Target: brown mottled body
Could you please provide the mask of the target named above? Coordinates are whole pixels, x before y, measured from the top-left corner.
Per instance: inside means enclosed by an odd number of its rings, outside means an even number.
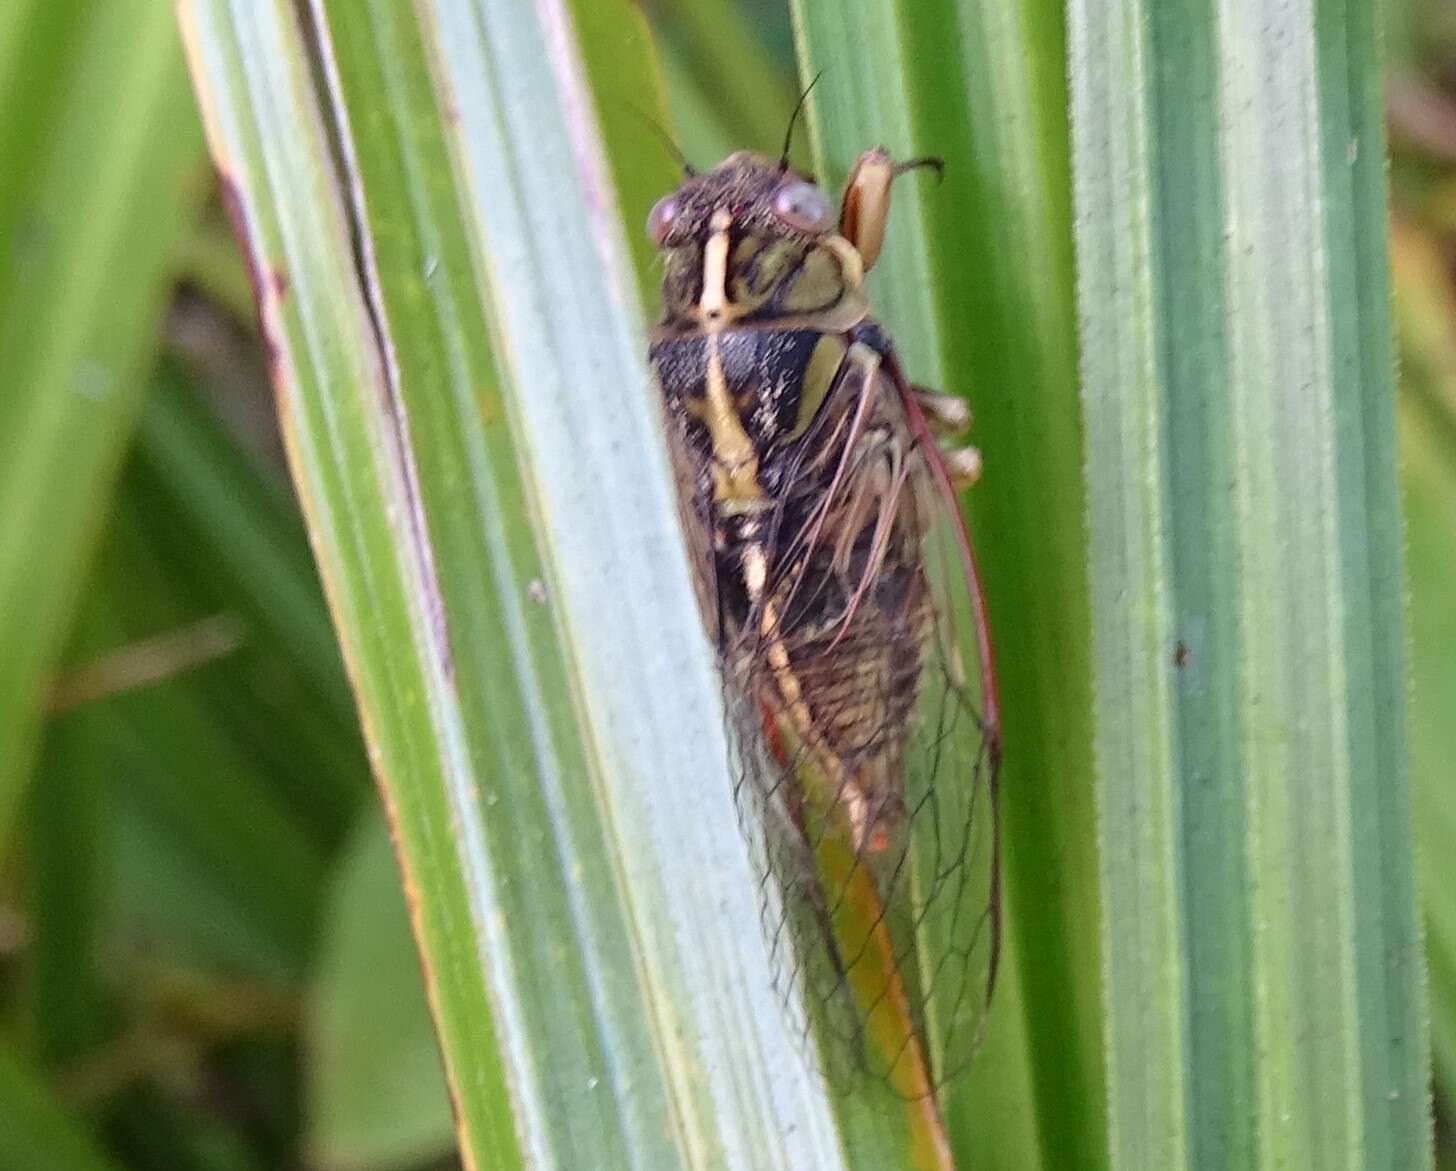
[[[995,886],[994,809],[987,887],[966,893],[975,792],[993,787],[997,744],[994,685],[978,581],[952,483],[970,482],[980,468],[975,449],[941,452],[930,433],[963,431],[970,414],[959,400],[910,388],[864,294],[864,272],[880,253],[895,165],[882,149],[859,159],[837,216],[817,187],[779,163],[741,152],[658,203],[647,226],[664,257],[663,315],[653,332],[650,358],[664,401],[684,516],[705,612],[721,656],[737,728],[748,741],[745,788],[765,828],[768,869],[783,892],[785,909],[768,925],[776,953],[786,928],[799,942],[787,981],[822,999],[845,993],[859,1014],[845,1031],[864,1059],[871,1032],[881,1053],[867,1061],[908,1097],[925,1098],[950,1063],[923,1040],[931,1016],[948,1029],[969,1011],[970,954],[982,955],[986,995],[994,978],[999,922]],[[900,968],[914,962],[925,912],[914,898],[939,907],[957,959],[907,981]],[[961,575],[967,605],[950,604],[927,569],[927,547],[936,528],[952,535],[949,573]],[[952,630],[957,608],[970,616],[982,658],[977,714]],[[911,823],[929,826],[933,850],[912,893]],[[942,766],[949,789],[931,799]]]
[[[765,160],[744,154],[679,190],[676,219],[706,214],[708,232],[665,238],[664,319],[655,333],[651,356],[670,414],[695,462],[695,504],[710,533],[719,592],[716,619],[724,656],[763,677],[749,680],[763,701],[829,779],[860,843],[880,841],[903,813],[898,772],[928,624],[928,596],[920,567],[923,509],[916,508],[907,425],[897,396],[881,368],[884,336],[870,319],[862,287],[864,264],[856,244],[835,232],[805,230],[772,211],[774,195],[798,183],[802,202],[818,191]],[[857,172],[883,200],[893,168],[883,152],[871,152]],[[856,198],[845,201],[866,241],[884,228]]]

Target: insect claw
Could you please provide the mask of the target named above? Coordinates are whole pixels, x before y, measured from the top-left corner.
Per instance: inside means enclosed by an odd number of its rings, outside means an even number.
[[[981,453],[977,447],[968,446],[963,448],[942,451],[942,457],[953,488],[958,492],[966,489],[977,483],[981,475],[983,464]]]
[[[954,435],[964,432],[972,426],[973,418],[969,404],[961,397],[936,391],[915,385],[912,390],[933,432],[939,435]]]
[[[937,156],[924,156],[903,161],[894,167],[893,173],[896,178],[910,171],[923,168],[933,170],[936,176],[937,183],[944,181],[945,163],[943,159]]]

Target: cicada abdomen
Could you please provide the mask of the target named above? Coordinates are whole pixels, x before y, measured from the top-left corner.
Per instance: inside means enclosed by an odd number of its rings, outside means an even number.
[[[994,678],[981,587],[955,491],[979,472],[977,453],[937,446],[970,424],[961,401],[910,387],[888,336],[871,317],[863,277],[879,253],[896,166],[882,149],[859,158],[837,217],[821,190],[782,163],[739,152],[704,175],[693,175],[654,208],[647,226],[664,257],[663,312],[651,343],[705,615],[721,661],[743,822],[762,867],[764,920],[784,1001],[807,1039],[811,1029],[832,1072],[868,1071],[908,1098],[927,1097],[968,1060],[979,1039],[996,969],[1000,930],[995,785],[999,746]]]

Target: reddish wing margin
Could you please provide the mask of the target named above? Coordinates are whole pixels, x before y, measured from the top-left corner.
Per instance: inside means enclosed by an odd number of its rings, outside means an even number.
[[[1001,848],[999,794],[999,772],[1002,753],[999,692],[989,613],[985,598],[984,586],[968,523],[924,413],[892,348],[883,353],[884,368],[890,377],[919,446],[924,453],[948,513],[955,519],[954,533],[970,594],[979,660],[984,725],[989,756],[988,784],[992,822],[991,907],[992,946],[986,989],[988,1001],[993,991],[999,967],[1002,925],[1001,894]]]

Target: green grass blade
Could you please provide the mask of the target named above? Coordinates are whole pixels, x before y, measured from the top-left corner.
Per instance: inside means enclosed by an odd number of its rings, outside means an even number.
[[[252,259],[294,470],[391,816],[467,1161],[476,1166],[839,1166],[828,1108],[790,1051],[771,995],[744,852],[731,809],[714,680],[683,565],[627,254],[615,208],[644,202],[657,174],[608,173],[598,152],[588,76],[599,82],[613,62],[583,70],[561,5],[493,2],[470,5],[321,4],[313,10],[321,73],[312,73],[292,6],[198,1],[182,8],[214,155],[226,177]],[[347,194],[342,196],[323,120],[336,132]]]
[[[202,1],[179,9],[211,147],[249,260],[279,398],[281,421],[323,575],[381,781],[394,812],[433,998],[455,1090],[463,1154],[477,1165],[507,1168],[524,1164],[497,1050],[495,1015],[485,984],[479,932],[499,923],[494,907],[477,907],[467,887],[466,859],[451,846],[452,797],[474,819],[471,769],[451,682],[448,652],[440,643],[434,586],[394,422],[388,417],[382,358],[353,263],[347,221],[310,73],[310,63],[292,5],[274,3],[245,9]],[[422,809],[397,787],[400,777],[434,800]]]
[[[1456,580],[1456,383],[1456,304],[1440,238],[1398,218],[1392,224],[1391,256],[1401,376],[1400,444],[1404,475],[1408,573],[1410,592],[1411,709],[1410,722],[1412,782],[1422,899],[1425,917],[1432,1048],[1438,1094],[1449,1100],[1456,1078],[1456,895],[1449,880],[1448,860],[1456,835],[1456,787],[1451,784],[1451,761],[1456,758],[1456,725],[1449,716],[1456,707],[1456,612],[1449,603],[1452,580]]]
[[[174,362],[165,362],[139,421],[135,465],[129,470],[136,507],[164,513],[147,536],[164,550],[216,606],[234,605],[245,613],[247,622],[263,627],[256,633],[290,652],[318,697],[318,706],[335,712],[352,729],[354,713],[328,616],[310,559],[306,537],[285,486],[263,477],[197,395],[196,380],[184,377]]]
[[[249,755],[256,769],[320,845],[330,847],[342,840],[371,786],[354,707],[297,508],[274,466],[264,474],[198,397],[199,385],[166,361],[142,411],[134,454],[122,481],[118,506],[135,518],[146,557],[162,567],[154,589],[175,599],[171,610],[158,606],[143,618],[146,587],[123,567],[103,588],[136,616],[128,637],[140,638],[210,616],[221,616],[238,627],[241,644],[227,659],[227,671],[203,671],[187,676],[188,691]],[[259,410],[271,409],[271,391],[258,386]]]
[[[308,1147],[312,1164],[337,1170],[416,1166],[448,1156],[456,1146],[448,1095],[419,975],[419,969],[385,819],[374,811],[364,819],[338,867],[324,927],[317,976],[311,992],[308,1026]]]
[[[1456,787],[1451,784],[1451,761],[1456,758],[1456,726],[1450,715],[1456,708],[1456,679],[1451,652],[1456,643],[1456,613],[1449,603],[1451,582],[1456,579],[1456,445],[1433,441],[1438,435],[1425,412],[1409,404],[1401,414],[1401,444],[1405,473],[1412,664],[1411,751],[1429,971],[1432,1047],[1439,1082],[1448,1092],[1456,1083],[1456,895],[1450,883],[1449,858],[1456,835]]]
[[[0,1171],[33,1171],[36,1167],[65,1168],[69,1171],[115,1171],[116,1166],[96,1144],[79,1121],[62,1105],[52,1090],[33,1069],[28,1068],[9,1044],[0,1043]]]
[[[987,471],[970,496],[997,644],[1007,754],[1002,777],[1009,953],[985,1052],[945,1104],[956,1151],[969,1166],[1097,1165],[1102,1138],[1096,888],[1091,809],[1089,640],[1076,373],[1062,24],[1056,4],[841,4],[801,0],[794,5],[803,77],[824,71],[808,103],[818,176],[836,189],[859,151],[880,142],[902,157],[929,153],[945,159],[945,179],[909,178],[897,186],[889,238],[870,283],[877,314],[894,335],[914,378],[970,398]]]
[[[665,50],[674,61],[673,67],[688,75],[710,102],[715,123],[727,133],[735,148],[777,154],[797,95],[793,84],[736,6],[709,0],[667,0],[652,6],[655,27],[661,30]],[[719,159],[694,158],[690,161],[703,170]],[[680,112],[673,110],[674,122]]]
[[[1373,8],[1341,3],[1075,3],[1069,9],[1100,773],[1112,1154],[1119,1167],[1429,1166],[1426,1048],[1403,730],[1401,531],[1396,488],[1384,225],[1383,144]]]
[[[185,82],[172,13],[152,0],[50,3],[26,1],[0,14],[0,94],[5,112],[0,154],[0,362],[6,385],[0,397],[0,696],[0,840],[5,839],[34,746],[37,722],[103,513],[104,501],[136,415],[177,249],[202,186],[201,145]]]
[[[105,1031],[105,1002],[101,969],[105,822],[103,747],[83,718],[75,717],[49,729],[31,788],[26,820],[27,902],[29,929],[25,953],[28,999],[27,1040],[37,1059],[49,1070],[65,1067],[98,1043]]]
[[[27,850],[33,942],[26,955],[35,997],[35,1033],[44,1053],[78,1048],[69,1038],[94,1031],[94,1014],[79,1006],[102,983],[111,999],[124,992],[106,960],[116,938],[152,940],[174,964],[212,965],[293,982],[308,969],[325,858],[354,819],[370,781],[352,704],[301,524],[280,483],[266,481],[197,397],[200,388],[165,361],[142,409],[135,445],[113,495],[112,510],[54,695],[67,706],[47,723],[47,750],[32,785]],[[265,385],[254,389],[265,408],[271,405]]]

